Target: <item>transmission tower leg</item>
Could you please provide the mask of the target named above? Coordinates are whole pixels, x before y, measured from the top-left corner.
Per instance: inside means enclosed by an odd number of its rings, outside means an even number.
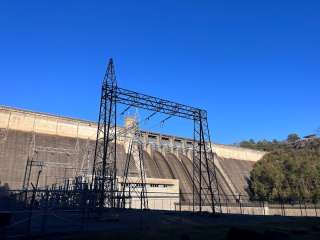
[[[198,115],[194,121],[194,137],[193,178],[193,194],[195,197],[195,192],[196,186],[198,189],[198,209],[201,213],[204,205],[210,205],[213,213],[217,212],[215,208],[217,204],[221,209],[220,200],[220,196],[219,189],[214,160],[214,155],[211,147],[211,143],[207,120],[206,112],[199,111]]]

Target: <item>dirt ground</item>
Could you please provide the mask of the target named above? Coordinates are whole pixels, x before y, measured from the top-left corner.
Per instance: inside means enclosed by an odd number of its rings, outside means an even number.
[[[207,213],[173,212],[155,211],[146,211],[142,212],[131,210],[123,210],[119,211],[107,211],[101,217],[90,213],[85,219],[80,213],[74,212],[61,212],[47,213],[46,218],[39,213],[34,213],[31,226],[30,239],[65,240],[77,239],[82,240],[86,239],[95,240],[105,239],[118,240],[129,240],[147,239],[154,240],[167,239],[180,240],[213,239],[227,239],[231,240],[236,239],[256,240],[261,239],[268,239],[272,240],[285,239],[320,239],[320,218],[302,217],[260,216],[230,215],[214,215]],[[25,239],[28,233],[26,230],[27,221],[19,227],[10,228],[7,234],[8,239]],[[17,223],[22,220],[15,217]],[[45,228],[42,221],[45,220]]]

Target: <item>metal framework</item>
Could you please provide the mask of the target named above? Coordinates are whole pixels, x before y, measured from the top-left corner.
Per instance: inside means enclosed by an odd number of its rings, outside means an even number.
[[[154,114],[159,113],[168,115],[168,118],[173,117],[178,117],[194,121],[193,162],[193,192],[194,198],[193,204],[197,206],[199,211],[202,211],[202,205],[211,205],[213,212],[216,212],[216,207],[220,207],[219,190],[213,151],[211,145],[206,111],[201,109],[181,104],[118,87],[117,85],[114,67],[112,58],[110,59],[106,73],[102,84],[99,119],[92,174],[92,187],[98,190],[100,195],[99,202],[99,207],[115,207],[115,198],[117,190],[117,171],[116,167],[117,155],[116,147],[117,137],[117,128],[116,116],[117,104],[121,104],[127,106],[126,110],[132,107],[138,108],[150,111]]]
[[[36,144],[36,134],[34,128],[33,130],[32,137],[29,149],[28,154],[24,175],[22,187],[23,190],[28,190],[32,179],[34,181],[33,172],[33,168],[40,169],[38,176],[37,174],[36,182],[39,182],[40,175],[47,167],[54,166],[61,166],[69,168],[74,168],[72,165],[65,162],[58,162],[44,161],[38,158],[38,154],[41,152],[50,153],[65,154],[72,155],[76,159],[78,159],[80,155],[80,151],[78,139],[74,148],[54,147],[43,146]],[[72,178],[76,176],[76,174],[72,174]],[[33,126],[35,128],[35,122]]]
[[[132,198],[139,196],[140,202],[140,209],[148,209],[148,199],[146,185],[146,177],[144,160],[143,145],[141,133],[138,124],[136,116],[135,119],[131,122],[130,126],[127,126],[127,130],[126,138],[128,138],[129,142],[126,160],[124,168],[121,193],[119,195],[119,206],[123,208],[127,207],[128,203],[130,207]],[[137,176],[135,180],[129,179],[129,173],[132,162],[137,170]]]
[[[117,85],[114,66],[112,59],[110,59],[107,70],[105,74],[102,86],[101,93],[99,117],[98,124],[93,164],[91,188],[97,190],[99,195],[98,204],[101,209],[106,206],[112,208],[116,205],[117,180],[116,175],[117,171],[116,164],[117,157],[116,156],[117,149],[116,112],[116,93]]]

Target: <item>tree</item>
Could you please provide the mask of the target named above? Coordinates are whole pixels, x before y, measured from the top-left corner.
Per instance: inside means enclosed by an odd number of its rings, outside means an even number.
[[[252,139],[248,140],[250,141],[241,141],[239,145],[241,145],[239,146],[245,148],[249,148],[253,149],[252,148],[254,149],[256,144],[254,140]]]
[[[293,134],[289,134],[287,138],[287,141],[291,143],[294,142],[295,142],[300,139],[299,135],[295,133],[291,133]]]
[[[281,147],[267,154],[259,161],[255,164],[250,174],[250,178],[248,181],[248,190],[251,198],[255,199],[272,201],[276,200],[280,197],[288,202],[295,200],[307,199],[315,201],[320,200],[320,139],[316,139],[307,143],[301,148],[296,148],[290,144],[284,145],[280,145]]]

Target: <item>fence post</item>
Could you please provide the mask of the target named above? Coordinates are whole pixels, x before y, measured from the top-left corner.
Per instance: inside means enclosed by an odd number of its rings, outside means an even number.
[[[286,216],[285,205],[284,206],[285,202],[283,199],[284,198],[281,198],[282,206],[283,216]]]
[[[305,212],[305,216],[308,216],[307,211],[306,201],[304,197],[304,202]]]
[[[240,210],[240,214],[243,214],[242,209],[241,200],[241,196],[239,193],[239,198],[238,198]]]
[[[229,205],[228,202],[229,204],[229,199],[227,195],[225,195],[225,200],[226,210],[228,211],[226,211],[228,215],[230,213],[229,209]]]
[[[46,194],[45,201],[44,213],[43,214],[42,221],[41,232],[44,234],[46,230],[47,217],[48,213],[48,206],[49,196],[49,192],[47,188],[45,194]]]
[[[81,224],[82,222],[81,227],[82,229],[80,230],[84,231],[85,229],[86,212],[87,202],[87,190],[85,187],[81,190],[80,191],[80,199],[81,203],[80,201],[81,215]]]
[[[279,192],[278,193],[278,201],[280,208],[281,216],[283,216],[283,212],[282,207],[281,200]]]
[[[300,197],[299,200],[299,204],[301,216],[303,216],[302,212],[301,199]]]
[[[33,187],[33,192],[31,201],[29,211],[29,213],[27,225],[28,230],[27,228],[29,238],[30,238],[31,230],[31,226],[32,218],[33,210],[34,200],[35,202],[36,189],[33,185],[32,182],[31,184]]]
[[[24,198],[25,202],[25,206],[27,209],[28,203],[28,191],[26,188],[25,193],[25,200]]]

